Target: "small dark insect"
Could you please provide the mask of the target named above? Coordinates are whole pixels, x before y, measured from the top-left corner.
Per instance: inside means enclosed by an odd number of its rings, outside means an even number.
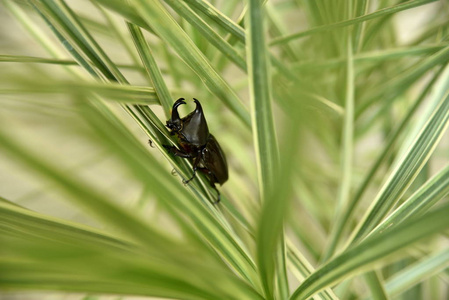
[[[197,170],[205,173],[209,180],[211,187],[215,189],[218,195],[216,203],[220,202],[220,193],[214,184],[218,183],[221,185],[227,181],[228,177],[228,168],[225,155],[215,137],[209,133],[208,127],[200,102],[194,98],[196,105],[196,109],[192,112],[183,118],[179,118],[178,107],[185,103],[184,98],[180,98],[173,104],[171,118],[166,122],[166,126],[171,130],[171,134],[177,136],[179,149],[173,146],[163,146],[176,156],[187,158],[192,162],[193,168],[193,176],[187,180],[182,180],[185,185],[194,178]]]

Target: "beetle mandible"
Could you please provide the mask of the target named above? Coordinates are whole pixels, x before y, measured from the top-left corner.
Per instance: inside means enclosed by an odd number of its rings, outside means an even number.
[[[171,118],[166,122],[166,126],[170,129],[170,134],[177,136],[179,149],[174,146],[164,146],[173,155],[189,159],[193,166],[193,175],[187,180],[182,180],[185,185],[194,178],[198,170],[206,174],[209,180],[211,187],[215,189],[218,195],[216,203],[220,202],[220,193],[214,184],[218,183],[222,185],[228,180],[228,169],[226,157],[218,142],[213,135],[209,133],[208,126],[200,103],[197,99],[193,98],[197,108],[192,112],[183,118],[180,118],[178,111],[179,106],[186,103],[184,98],[180,98],[173,104]]]

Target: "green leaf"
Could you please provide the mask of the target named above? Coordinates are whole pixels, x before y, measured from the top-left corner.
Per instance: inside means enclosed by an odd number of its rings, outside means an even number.
[[[237,24],[217,9],[209,2],[202,0],[184,0],[191,6],[204,14],[239,40],[241,41],[245,41],[245,33],[243,29]]]
[[[227,223],[217,211],[212,209],[210,202],[207,206],[193,197],[194,188],[190,187],[192,193],[186,193],[179,181],[164,170],[154,157],[148,155],[147,151],[137,141],[133,139],[131,134],[110,121],[97,110],[93,110],[87,106],[83,112],[83,116],[90,122],[97,131],[100,138],[126,162],[134,174],[138,175],[137,178],[150,187],[157,196],[160,201],[164,202],[171,207],[188,215],[196,230],[190,229],[208,240],[211,246],[239,273],[250,282],[254,282],[255,278],[255,268],[251,258],[237,237],[233,236]]]
[[[130,23],[127,23],[129,31],[131,32],[135,46],[137,49],[140,56],[142,62],[145,67],[147,73],[152,81],[159,99],[160,99],[165,112],[168,118],[172,105],[173,101],[167,86],[165,83],[159,68],[157,65],[152,53],[142,33],[138,27]]]
[[[0,55],[0,62],[28,63],[49,64],[62,65],[73,66],[71,65],[77,66],[78,64],[76,61],[68,59],[47,58],[39,57],[28,56],[16,55]],[[137,70],[142,69],[138,66],[128,64],[117,64],[118,68]]]
[[[172,0],[164,0],[168,5],[187,21],[196,29],[213,45],[224,55],[229,59],[235,63],[239,68],[246,72],[247,68],[246,62],[242,56],[237,52],[235,48],[222,38],[202,19],[186,4],[182,1]]]
[[[390,227],[398,224],[411,217],[415,217],[423,214],[431,207],[443,198],[449,193],[449,166],[446,166],[433,177],[419,188],[410,198],[405,201],[396,209],[371,232],[370,235],[378,234]]]
[[[0,55],[0,62],[10,62],[31,63],[45,63],[49,64],[66,65],[77,65],[76,61],[65,59],[57,59],[45,58],[28,56],[8,55]]]
[[[275,187],[276,177],[279,173],[279,160],[271,105],[271,84],[269,66],[267,55],[263,22],[263,8],[261,2],[257,0],[250,0],[247,18],[248,38],[248,48],[247,53],[250,81],[250,90],[252,117],[252,125],[258,172],[259,189],[263,205],[257,236],[257,247],[258,251],[257,258],[262,284],[267,298],[273,298],[275,275],[279,280],[279,298],[285,298],[287,292],[283,244],[283,218],[286,206],[286,200],[281,197],[281,202],[277,202],[278,198],[275,195]]]
[[[413,0],[398,4],[394,6],[385,8],[369,14],[336,23],[321,26],[304,31],[295,33],[282,37],[276,38],[271,41],[270,45],[275,45],[289,42],[289,41],[303,37],[313,34],[330,30],[334,30],[338,28],[349,26],[370,20],[386,16],[405,10],[415,7],[427,4],[437,0]]]
[[[103,76],[112,81],[119,81],[123,83],[125,81],[123,76],[113,62],[109,58],[103,50],[84,27],[71,9],[63,2],[56,2],[52,0],[34,1],[31,2],[38,8],[40,13],[46,16],[55,28],[54,31],[64,36],[65,38],[70,39],[69,45],[65,46],[71,50],[71,46],[76,48],[76,52],[81,55],[85,55],[85,60],[88,59],[92,62],[87,64],[95,65],[95,69],[92,68],[93,72],[98,69],[96,73],[99,77]]]
[[[55,80],[51,82],[34,82],[30,80],[26,80],[22,79],[15,79],[11,85],[18,85],[18,87],[0,88],[0,94],[61,94],[61,93],[74,95],[85,94],[89,95],[94,94],[101,96],[105,100],[109,100],[116,101],[120,103],[137,104],[159,104],[159,100],[153,88],[147,87],[130,86],[120,85],[112,83],[108,84],[104,83],[85,83],[78,81],[59,81]]]
[[[433,112],[428,121],[423,127],[408,150],[404,153],[386,182],[366,213],[364,217],[353,234],[352,241],[358,241],[369,233],[382,220],[411,184],[429,158],[447,128],[449,124],[449,94],[445,94]]]
[[[135,9],[160,38],[170,45],[173,49],[183,60],[199,77],[204,83],[207,88],[227,105],[229,109],[235,113],[242,121],[246,125],[250,126],[250,117],[247,111],[236,94],[211,65],[197,47],[166,10],[157,0],[144,1],[142,0],[134,0],[130,2],[133,4],[132,9]],[[112,8],[120,13],[121,6],[118,2],[110,3],[104,0],[96,0],[101,4]]]
[[[28,227],[20,226],[20,234],[14,223],[9,225],[9,229],[0,239],[2,246],[0,261],[1,268],[0,283],[2,287],[41,290],[54,290],[95,293],[106,293],[192,299],[201,299],[205,298],[224,299],[235,296],[247,298],[261,299],[259,295],[232,274],[206,257],[199,260],[190,258],[188,247],[174,244],[170,251],[148,252],[130,245],[125,249],[114,249],[111,244],[99,243],[85,232],[70,233],[72,228],[53,222],[43,223],[42,219],[37,222],[38,227]],[[184,273],[195,271],[195,276],[184,277]],[[56,237],[53,232],[58,233]]]
[[[290,267],[290,269],[299,281],[302,281],[316,270],[313,267],[310,263],[292,243],[292,242],[287,239],[286,243],[287,247],[287,251],[288,261],[294,267]],[[334,300],[339,299],[330,288],[328,288],[318,293],[317,297],[326,300]]]
[[[22,163],[55,183],[64,190],[72,201],[85,208],[95,215],[100,219],[124,233],[135,241],[143,245],[151,247],[154,239],[158,239],[161,246],[168,243],[168,238],[162,235],[150,227],[144,222],[131,213],[133,212],[124,209],[112,203],[102,195],[84,183],[77,179],[69,176],[62,171],[39,158],[34,155],[20,146],[2,131],[0,131],[0,147]]]
[[[389,299],[385,291],[384,283],[379,272],[372,271],[365,273],[364,278],[370,289],[371,294],[373,299],[376,300],[387,300]]]
[[[370,52],[364,52],[353,56],[354,63],[366,63],[377,64],[384,61],[395,60],[410,56],[419,56],[427,54],[433,54],[445,48],[448,44],[441,44],[420,46],[412,46],[396,48],[384,50],[378,50]],[[313,69],[315,70],[320,69],[324,69],[340,67],[346,63],[345,58],[338,58],[325,61],[315,61],[295,63],[292,68],[297,71]]]
[[[0,284],[9,293],[37,292],[37,298],[48,293],[88,293],[84,298],[100,298],[108,294],[179,299],[288,299],[291,291],[327,300],[365,297],[368,293],[380,299],[406,292],[405,298],[442,299],[440,276],[447,277],[446,259],[437,259],[446,236],[439,234],[431,244],[425,238],[447,228],[447,221],[428,209],[447,200],[449,166],[434,173],[447,159],[446,144],[437,142],[443,133],[444,119],[424,125],[436,115],[431,113],[447,95],[448,73],[439,73],[448,61],[447,27],[448,11],[443,1],[384,1],[253,1],[250,6],[238,0],[218,1],[196,0],[92,0],[81,2],[62,0],[0,1],[3,27],[0,76],[0,154],[1,193],[11,201],[0,198]],[[205,173],[183,187],[182,179],[192,176],[191,162],[169,154],[163,146],[177,143],[164,126],[173,102],[172,96],[203,99],[210,129],[226,153],[230,178],[220,190],[223,201],[213,206],[216,196]],[[345,250],[341,246],[373,200],[385,199],[368,223],[366,232]],[[303,36],[267,51],[265,37],[283,38],[300,29]],[[54,213],[77,222],[58,219],[32,211],[46,212],[54,207],[50,201],[70,201],[67,211],[63,202]],[[394,290],[384,289],[383,277],[395,281]],[[415,19],[417,28],[408,27],[408,19]],[[352,277],[361,273],[367,285]],[[98,226],[101,230],[80,224],[84,222]],[[416,248],[403,248],[420,241]],[[326,264],[323,253],[331,257]]]
[[[446,217],[449,213],[449,204],[445,204],[438,209],[430,212],[422,217],[411,219],[393,228],[391,228],[378,235],[368,237],[356,245],[346,250],[342,253],[323,265],[319,268],[303,282],[293,294],[290,299],[306,299],[312,296],[319,291],[336,283],[344,278],[348,278],[367,270],[373,268],[375,264],[396,253],[400,250],[420,240],[449,228],[449,218]]]
[[[368,187],[369,184],[373,182],[374,176],[392,151],[393,146],[397,143],[399,137],[407,127],[415,113],[431,89],[443,70],[442,67],[439,72],[436,73],[432,80],[422,92],[409,110],[407,114],[397,127],[391,134],[386,142],[382,151],[378,156],[364,179],[356,191],[355,194],[335,222],[331,234],[329,252],[334,252],[338,242],[340,239],[344,229],[350,224],[351,216],[362,198],[362,196]]]
[[[437,274],[449,267],[449,249],[445,249],[430,255],[411,265],[397,273],[391,278],[390,278],[386,284],[386,288],[389,294],[393,296],[397,296],[428,278]]]
[[[354,66],[352,51],[353,46],[351,37],[349,35],[348,40],[347,51],[346,80],[345,103],[345,111],[343,124],[342,141],[342,151],[343,155],[341,161],[341,173],[342,178],[337,201],[336,212],[336,223],[338,224],[342,214],[346,212],[350,204],[350,198],[353,167],[354,135],[354,95],[355,89]],[[332,238],[324,256],[324,260],[328,259],[333,253],[337,245],[338,239]],[[334,231],[338,226],[333,226]],[[332,237],[336,237],[336,235],[331,235]]]
[[[91,243],[112,249],[121,249],[130,250],[131,244],[127,241],[118,239],[103,231],[83,225],[43,215],[21,207],[16,204],[9,202],[4,202],[6,199],[1,199],[0,206],[0,218],[4,221],[0,225],[0,231],[3,231],[5,235],[21,237],[36,238],[50,238],[54,241],[71,241],[75,240],[79,243]],[[24,235],[25,232],[32,232],[32,235]]]
[[[439,65],[443,66],[446,65],[449,59],[449,46],[447,46],[434,54],[421,60],[420,62],[403,72],[392,80],[385,84],[382,90],[377,89],[359,107],[355,113],[358,117],[368,109],[373,104],[374,104],[379,97],[383,97],[387,104],[390,105],[390,102],[410,87],[420,78],[435,67]]]

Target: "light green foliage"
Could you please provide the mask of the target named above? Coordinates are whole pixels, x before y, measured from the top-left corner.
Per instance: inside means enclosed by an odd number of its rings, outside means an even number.
[[[447,129],[449,122],[449,4],[445,1],[419,0],[286,0],[280,1],[242,0],[34,0],[24,1],[4,0],[0,1],[0,256],[0,299],[36,299],[52,294],[52,299],[113,299],[157,298],[182,299],[329,299],[446,299],[448,295],[449,163]],[[177,145],[165,126],[173,102],[182,96],[188,103],[180,108],[181,116],[193,109],[192,97],[201,101],[210,130],[226,153],[231,178],[220,188],[221,203],[213,205],[217,196],[203,173],[183,187],[182,179],[191,177],[191,163],[169,153],[163,145]]]

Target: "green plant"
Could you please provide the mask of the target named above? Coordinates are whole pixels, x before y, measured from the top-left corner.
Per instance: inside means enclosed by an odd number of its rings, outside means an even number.
[[[0,191],[0,286],[2,295],[21,297],[23,291],[79,292],[88,300],[108,294],[186,299],[321,299],[442,299],[446,296],[449,259],[447,244],[449,171],[445,133],[449,122],[449,78],[448,5],[445,1],[341,0],[242,1],[168,0],[95,0],[85,1],[39,0],[22,1],[2,0],[2,40],[11,40],[0,52],[0,145],[2,168]],[[184,187],[181,182],[192,173],[188,162],[168,154],[163,145],[175,142],[164,126],[174,100],[180,97],[201,99],[211,131],[226,151],[230,167],[230,179],[222,188],[222,203],[213,205],[216,195],[202,175]],[[417,16],[423,17],[412,37],[404,40],[405,19]]]

